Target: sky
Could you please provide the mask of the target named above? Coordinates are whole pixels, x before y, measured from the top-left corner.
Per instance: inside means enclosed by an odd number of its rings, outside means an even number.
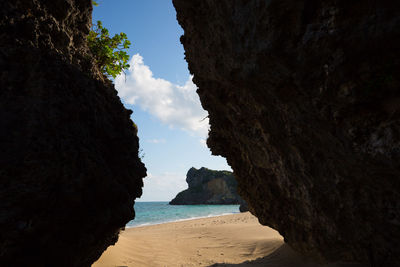
[[[176,13],[171,0],[97,0],[98,6],[93,9],[93,23],[99,20],[103,21],[103,26],[109,29],[111,35],[121,32],[125,32],[132,44],[129,50],[131,68],[126,71],[126,75],[119,75],[114,82],[120,98],[126,108],[133,110],[132,119],[138,126],[138,133],[140,141],[140,155],[147,168],[147,176],[144,180],[143,196],[136,201],[169,201],[179,192],[187,188],[185,180],[187,171],[192,167],[198,168],[205,167],[216,170],[231,170],[225,159],[218,156],[212,156],[205,143],[209,127],[208,123],[207,112],[202,108],[186,62],[184,58],[184,50],[179,40],[183,32],[176,19]]]

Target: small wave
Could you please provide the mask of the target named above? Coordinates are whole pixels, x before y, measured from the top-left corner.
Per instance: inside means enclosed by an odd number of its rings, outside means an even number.
[[[169,220],[161,222],[148,223],[144,223],[137,225],[127,225],[126,228],[135,228],[148,226],[157,225],[168,223],[178,222],[185,221],[200,219],[207,218],[216,217],[220,216],[236,214],[241,213],[239,212],[231,212],[229,213],[215,214],[211,214],[204,216],[197,216],[186,218],[173,220]]]

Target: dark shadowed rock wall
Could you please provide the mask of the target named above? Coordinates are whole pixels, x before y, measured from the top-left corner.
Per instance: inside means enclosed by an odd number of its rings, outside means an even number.
[[[204,108],[209,112],[211,131],[207,143],[214,154],[226,157],[238,181],[240,195],[246,200],[261,223],[279,230],[288,244],[296,250],[326,261],[336,260],[369,262],[375,266],[400,266],[400,87],[400,6],[397,1],[366,1],[324,0],[320,1],[258,0],[251,1],[235,0],[173,0],[179,21],[185,32],[181,39],[186,51],[186,57]]]
[[[168,204],[175,205],[184,205],[207,204],[240,204],[244,202],[237,193],[237,183],[232,172],[226,171],[217,171],[208,169],[203,167],[199,169],[193,167],[188,170],[186,181],[189,188],[177,194],[177,196]]]
[[[146,174],[146,169],[138,157],[138,142],[137,131],[130,119],[131,112],[123,107],[115,89],[97,70],[88,51],[85,40],[89,30],[92,9],[90,0],[17,0],[0,2],[0,202],[0,266],[90,266],[108,246],[115,243],[120,229],[130,220],[134,218],[133,206],[135,198],[141,195],[142,179]]]

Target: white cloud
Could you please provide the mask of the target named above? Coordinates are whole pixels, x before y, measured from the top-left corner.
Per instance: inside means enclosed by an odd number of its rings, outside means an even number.
[[[207,146],[206,139],[200,139],[199,141],[203,147],[207,148]]]
[[[185,173],[177,173],[163,172],[165,173],[156,174],[148,173],[147,177],[142,181],[144,181],[143,194],[138,201],[169,201],[173,199],[176,195],[178,193],[188,187],[187,183],[185,181]]]
[[[116,88],[121,98],[127,103],[135,105],[155,116],[162,122],[172,127],[183,129],[196,134],[202,137],[207,137],[209,125],[206,111],[202,109],[198,96],[196,92],[197,87],[192,81],[190,76],[183,86],[172,83],[166,80],[154,77],[152,72],[148,66],[144,64],[143,57],[137,54],[132,57],[129,63],[131,67],[126,73],[126,77],[122,74],[115,79]]]
[[[149,143],[156,144],[164,143],[167,141],[164,139],[149,139],[145,141]]]

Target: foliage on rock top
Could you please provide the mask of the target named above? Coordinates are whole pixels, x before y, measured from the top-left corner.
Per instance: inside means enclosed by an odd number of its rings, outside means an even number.
[[[101,21],[97,21],[97,24],[92,26],[92,28],[88,36],[88,45],[90,50],[94,56],[98,66],[101,70],[103,74],[110,76],[114,78],[119,74],[130,67],[129,63],[128,65],[129,56],[126,51],[129,49],[131,43],[128,39],[126,34],[122,32],[118,34],[115,34],[111,39],[108,29],[104,28]]]

